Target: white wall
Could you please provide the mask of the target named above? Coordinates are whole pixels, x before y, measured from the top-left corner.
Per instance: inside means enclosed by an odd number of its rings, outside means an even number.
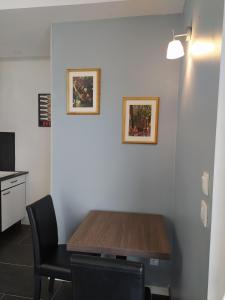
[[[211,239],[210,255],[209,274],[208,300],[221,300],[225,292],[225,222],[225,186],[224,182],[225,176],[225,140],[224,136],[225,128],[225,84],[224,86],[225,78],[225,19],[224,21],[223,44],[221,65],[220,84],[218,108],[217,130],[216,139],[215,161],[214,178],[213,205],[212,216]]]
[[[16,135],[16,170],[24,170],[29,171],[28,179],[27,198],[27,204],[34,202],[49,192],[50,188],[50,128],[38,128],[38,93],[46,93],[50,92],[50,62],[47,60],[0,60],[0,131],[15,131]]]

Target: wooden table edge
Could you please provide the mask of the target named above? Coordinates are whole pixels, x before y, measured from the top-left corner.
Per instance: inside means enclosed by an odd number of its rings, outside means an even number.
[[[85,249],[81,247],[72,245],[70,241],[73,235],[72,235],[67,243],[67,251],[76,253],[77,252],[90,253],[97,254],[101,253],[105,254],[123,256],[129,256],[147,258],[149,259],[152,258],[163,260],[171,260],[172,252],[171,246],[169,240],[168,241],[168,252],[163,253],[145,252],[147,251],[134,250],[134,249],[130,251],[127,249],[119,250],[121,249],[116,249],[100,247],[99,248],[95,247],[91,247],[85,246]],[[166,227],[165,216],[161,214],[148,213],[142,212],[130,212],[118,211],[96,210],[90,210],[86,215],[83,220],[78,226],[79,229],[79,227],[86,218],[94,213],[100,213],[98,212],[107,213],[117,213],[126,214],[151,215],[156,217],[160,217],[161,220],[166,231]]]
[[[171,258],[171,250],[167,253],[160,253],[148,252],[136,250],[130,250],[132,251],[126,250],[114,249],[101,247],[97,248],[89,247],[86,246],[85,249],[81,247],[77,246],[75,247],[69,243],[67,245],[67,251],[70,252],[74,252],[75,255],[77,251],[78,252],[83,253],[85,254],[87,253],[100,254],[104,254],[116,256],[129,256],[133,257],[152,258],[163,260],[170,260]]]

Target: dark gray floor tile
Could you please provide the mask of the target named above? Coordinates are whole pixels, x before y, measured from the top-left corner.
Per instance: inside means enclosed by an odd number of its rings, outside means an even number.
[[[70,283],[63,283],[62,285],[55,294],[52,299],[53,300],[72,300],[72,284]],[[169,297],[156,295],[152,295],[152,300],[169,300]]]
[[[63,283],[62,285],[55,294],[52,299],[53,300],[72,300],[72,284],[70,283]]]
[[[32,232],[28,233],[26,237],[22,240],[21,240],[20,244],[27,245],[32,245],[32,238],[31,233]]]
[[[28,298],[20,297],[12,295],[6,295],[4,296],[2,297],[4,298],[0,298],[0,300],[22,300],[31,299],[33,298]]]
[[[17,244],[19,243],[27,237],[30,233],[30,226],[17,224],[7,230],[1,233],[0,234],[0,243],[10,243]]]
[[[26,245],[9,243],[3,244],[5,243],[0,244],[0,263],[7,263],[19,265],[25,265],[32,266],[33,264],[33,252],[32,245]]]
[[[32,298],[33,292],[33,269],[30,267],[24,267],[5,264],[0,264],[0,293],[19,296],[22,297],[28,297]],[[42,294],[41,298],[44,300],[48,300],[48,280],[44,278],[42,281]],[[55,287],[55,291],[57,291],[60,286],[62,285],[60,284],[62,283],[56,282]]]

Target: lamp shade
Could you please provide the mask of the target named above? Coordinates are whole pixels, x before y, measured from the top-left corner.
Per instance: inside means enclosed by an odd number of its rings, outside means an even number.
[[[167,59],[177,59],[184,56],[184,49],[182,44],[180,40],[174,40],[170,42],[168,46],[167,53]]]

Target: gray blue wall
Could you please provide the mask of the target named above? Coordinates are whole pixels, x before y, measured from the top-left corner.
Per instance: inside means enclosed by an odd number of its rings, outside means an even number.
[[[181,73],[178,121],[178,125],[176,159],[176,176],[175,187],[176,193],[175,212],[176,246],[176,254],[175,259],[176,263],[175,294],[175,299],[184,300],[207,300],[207,294],[209,255],[210,233],[210,219],[212,200],[213,171],[217,108],[220,62],[220,44],[222,31],[223,13],[223,0],[187,0],[184,15],[184,27],[188,26],[192,24],[193,28],[192,42],[188,46],[196,42],[213,42],[217,48],[215,52],[207,56],[201,55],[197,57],[189,54],[185,57]],[[202,198],[207,201],[209,208],[209,226],[205,230],[200,220],[200,207]],[[201,191],[201,176],[203,171],[209,171],[211,179],[210,186],[210,194],[208,198],[203,195]]]
[[[59,225],[60,240],[65,241],[87,212],[92,209],[98,209],[160,213],[171,219],[174,206],[174,169],[179,65],[179,61],[166,61],[166,52],[168,41],[172,39],[171,32],[173,28],[178,31],[180,27],[180,16],[176,15],[171,16],[141,17],[89,22],[82,22],[63,24],[54,24],[52,30],[52,64],[53,84],[52,88],[53,98],[52,177],[52,190],[56,208]],[[122,96],[160,96],[159,140],[158,145],[125,145],[121,143],[122,113]],[[66,68],[93,68],[98,67],[102,69],[101,108],[101,114],[97,116],[66,116]]]
[[[200,220],[200,204],[203,197],[201,190],[201,176],[203,171],[209,171],[211,177],[210,188],[210,195],[206,200],[211,211],[215,138],[219,75],[219,46],[216,54],[206,57],[194,57],[187,54],[182,65],[179,84],[179,61],[167,61],[165,57],[167,44],[171,37],[171,29],[181,32],[188,24],[193,26],[193,43],[197,41],[212,41],[218,44],[221,38],[223,13],[223,0],[187,0],[184,16],[173,15],[169,16],[142,17],[101,21],[55,24],[52,29],[53,119],[52,156],[52,191],[55,203],[59,227],[60,240],[65,241],[87,212],[92,209],[102,209],[162,213],[175,223],[175,257],[174,299],[185,300],[205,300],[207,296],[208,266],[210,235],[210,225],[204,230]],[[160,96],[159,145],[121,145],[122,96]],[[66,68],[89,68],[98,67],[102,69],[101,116],[66,116]],[[175,175],[175,155],[176,157],[176,179]],[[177,103],[179,86],[179,105]]]

